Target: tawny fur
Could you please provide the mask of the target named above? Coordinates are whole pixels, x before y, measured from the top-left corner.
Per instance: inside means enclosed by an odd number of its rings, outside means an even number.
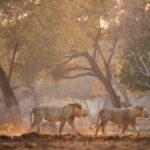
[[[69,125],[70,125],[75,132],[80,134],[75,128],[74,124],[74,120],[77,116],[77,118],[85,117],[87,116],[87,112],[86,111],[82,106],[80,103],[69,103],[61,107],[56,107],[52,106],[50,107],[42,106],[33,108],[30,115],[30,126],[29,133],[36,125],[37,127],[37,131],[40,132],[40,127],[43,119],[45,119],[50,122],[60,122],[59,135],[60,135],[64,126],[67,121]],[[32,115],[34,115],[34,119],[32,123]]]
[[[128,127],[129,124],[134,130],[135,130],[138,135],[140,135],[140,131],[136,126],[136,119],[140,117],[143,118],[148,118],[148,113],[144,107],[143,106],[135,105],[137,106],[133,106],[126,108],[112,108],[106,107],[108,108],[103,108],[99,113],[97,118],[97,122],[95,127],[93,128],[96,128],[95,136],[96,134],[97,136],[99,128],[102,127],[102,131],[104,135],[105,133],[105,128],[108,122],[110,121],[114,123],[122,126],[122,135]],[[101,118],[101,122],[99,123],[100,118]]]

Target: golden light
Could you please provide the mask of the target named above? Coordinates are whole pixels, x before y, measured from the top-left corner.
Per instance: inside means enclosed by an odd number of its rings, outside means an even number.
[[[108,22],[101,18],[100,19],[99,23],[101,28],[106,29],[108,28],[108,24],[110,24]]]

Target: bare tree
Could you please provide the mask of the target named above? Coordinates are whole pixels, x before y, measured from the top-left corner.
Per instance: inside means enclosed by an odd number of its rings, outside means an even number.
[[[113,106],[116,107],[121,107],[120,104],[120,97],[118,96],[113,88],[111,81],[112,81],[112,77],[110,68],[110,64],[115,51],[118,40],[118,38],[116,37],[114,38],[114,42],[111,49],[110,50],[110,54],[108,58],[105,57],[103,49],[101,49],[99,44],[99,40],[102,35],[101,28],[98,28],[97,34],[94,40],[94,43],[92,51],[88,52],[75,52],[68,56],[65,56],[65,61],[58,65],[57,66],[52,72],[53,76],[58,77],[56,76],[60,76],[62,78],[68,79],[72,79],[83,76],[92,76],[97,78],[103,83],[105,88],[109,95]],[[77,65],[73,67],[69,67],[68,63],[69,64],[72,61],[79,58],[83,58],[86,59],[88,63],[88,67],[85,67],[81,65],[78,63]],[[68,75],[69,72],[78,71],[79,71],[80,69],[81,73],[70,75]],[[104,67],[105,71],[103,71],[103,69],[99,64],[99,59],[102,60]],[[68,65],[68,67],[65,67],[65,65]]]

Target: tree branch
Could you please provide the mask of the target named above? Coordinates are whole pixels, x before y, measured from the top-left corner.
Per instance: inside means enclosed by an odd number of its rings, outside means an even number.
[[[62,78],[68,79],[72,79],[77,78],[83,76],[94,76],[95,78],[96,75],[90,72],[86,72],[88,73],[83,73],[71,76],[68,76],[62,75]]]
[[[133,59],[135,63],[136,68],[139,68],[139,66],[136,56],[135,52],[133,53],[132,51],[128,51],[131,55],[131,56]]]
[[[93,71],[92,68],[85,67],[79,66],[74,66],[76,67],[68,68],[67,67],[66,71],[74,71],[79,70],[86,71],[84,70],[89,71]]]
[[[111,53],[107,62],[108,66],[110,63],[115,50],[117,43],[119,39],[120,38],[115,38],[115,41],[111,50]]]
[[[15,90],[21,87],[22,86],[24,85],[22,84],[18,85],[15,86],[11,88],[14,90]]]
[[[78,57],[82,57],[85,56],[85,53],[78,53],[74,54],[70,56],[66,56],[64,57],[68,59],[63,62],[57,65],[58,66],[62,66],[68,63],[74,59]]]
[[[100,46],[98,50],[98,51],[103,61],[105,68],[107,67],[107,63],[105,58],[100,48]]]
[[[40,24],[45,30],[46,28],[46,27],[43,23],[39,17],[32,9],[32,7],[30,10],[31,12],[36,18]]]
[[[146,87],[150,88],[150,85],[146,83],[139,83],[139,82],[137,83],[143,86],[147,86]]]
[[[143,69],[139,70],[141,69],[138,70],[135,70],[133,66],[130,61],[129,62],[126,58],[128,64],[129,64],[130,67],[132,71],[132,74],[137,74],[138,73],[144,75],[142,76],[150,77],[150,73],[148,73],[141,70]],[[136,66],[138,68],[136,69],[140,68]]]
[[[99,26],[97,33],[97,34],[94,41],[94,47],[93,45],[94,49],[93,54],[94,59],[96,59],[96,54],[99,48],[98,46],[98,42],[101,32],[101,28]]]
[[[144,68],[146,73],[150,73],[150,71],[146,64],[145,63],[139,51],[137,49],[136,51],[140,61],[143,66],[143,68]]]
[[[12,75],[14,64],[15,57],[18,49],[18,43],[16,41],[15,45],[12,58],[11,60],[9,72],[8,77],[9,82],[10,80]]]
[[[11,24],[8,20],[9,28],[9,29],[13,37],[15,43],[13,51],[13,55],[11,60],[10,67],[8,75],[8,80],[10,81],[12,75],[14,64],[15,57],[18,49],[19,44],[18,43],[16,36],[16,34],[12,28]],[[11,41],[8,46],[8,49],[6,50],[9,50],[10,46],[13,42]]]
[[[100,48],[99,47],[98,51],[103,61],[105,67],[107,80],[111,80],[112,76],[111,75],[110,69],[108,64]]]
[[[90,65],[93,70],[93,71],[100,80],[104,83],[106,80],[106,78],[102,71],[97,64],[94,58],[87,53],[86,53],[85,57],[86,57]]]

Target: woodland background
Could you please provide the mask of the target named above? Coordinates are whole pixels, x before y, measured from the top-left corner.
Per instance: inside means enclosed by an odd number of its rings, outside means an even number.
[[[61,105],[69,101],[80,101],[87,109],[89,113],[89,117],[92,122],[100,109],[105,106],[120,107],[127,107],[133,104],[139,104],[145,106],[149,112],[150,108],[149,92],[150,86],[150,0],[57,0],[0,0],[0,91],[0,101],[1,113],[4,117],[1,118],[1,122],[11,120],[18,126],[23,118],[27,116],[33,107],[39,105]]]

